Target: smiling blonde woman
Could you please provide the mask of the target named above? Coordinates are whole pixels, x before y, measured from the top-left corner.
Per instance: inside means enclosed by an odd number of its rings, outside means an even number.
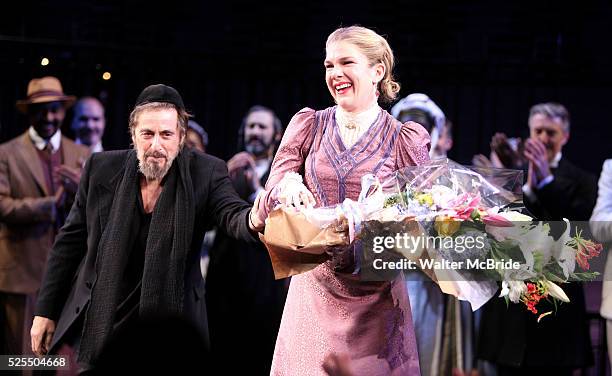
[[[265,202],[258,214],[263,220],[278,201],[287,205],[308,205],[325,206],[341,203],[346,198],[356,200],[359,194],[361,176],[372,173],[382,180],[401,167],[420,164],[428,160],[429,135],[421,126],[412,122],[403,124],[378,106],[379,101],[391,101],[400,89],[392,76],[394,60],[393,53],[385,39],[370,29],[357,26],[337,29],[329,36],[326,44],[325,79],[329,92],[337,105],[320,111],[305,108],[296,114],[290,122],[274,160],[266,187]],[[332,259],[311,271],[292,277],[272,365],[272,375],[308,375],[323,374],[324,359],[342,359],[354,375],[419,375],[418,357],[408,298],[404,283],[398,280],[377,282],[361,280],[355,272],[354,247],[334,251]]]

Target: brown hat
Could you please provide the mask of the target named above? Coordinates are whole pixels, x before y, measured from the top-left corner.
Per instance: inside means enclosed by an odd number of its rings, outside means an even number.
[[[75,102],[76,98],[75,96],[68,96],[64,94],[60,81],[55,77],[47,76],[41,78],[33,79],[29,82],[27,90],[27,98],[23,100],[17,100],[16,105],[17,109],[23,113],[27,113],[27,106],[34,103],[43,103],[59,101],[64,103],[65,107],[69,107]]]

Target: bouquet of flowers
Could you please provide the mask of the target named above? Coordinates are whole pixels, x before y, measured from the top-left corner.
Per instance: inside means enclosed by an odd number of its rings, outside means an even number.
[[[520,194],[522,171],[495,169],[471,169],[449,160],[432,160],[421,166],[409,167],[399,171],[387,185],[394,186],[386,197],[384,208],[393,208],[398,213],[411,213],[421,225],[429,239],[439,240],[431,247],[427,247],[430,259],[446,261],[446,264],[431,262],[420,266],[441,265],[453,265],[434,272],[438,279],[446,279],[455,285],[453,294],[461,298],[462,294],[474,306],[478,306],[489,298],[492,290],[498,290],[495,281],[501,281],[502,288],[500,296],[513,303],[522,303],[534,314],[538,313],[537,305],[543,299],[551,299],[553,303],[570,301],[559,284],[571,281],[591,281],[600,273],[590,271],[589,260],[600,255],[602,245],[584,238],[581,229],[572,226],[566,218],[560,223],[543,223],[522,212],[522,198]],[[563,231],[556,241],[552,236],[551,225]],[[551,312],[545,312],[540,318]]]
[[[415,265],[438,283],[442,291],[471,302],[473,310],[478,308],[497,293],[501,281],[501,296],[511,303],[523,303],[529,311],[538,314],[538,303],[544,299],[566,302],[570,300],[559,285],[569,281],[593,280],[599,274],[589,270],[589,260],[599,255],[603,246],[583,237],[581,232],[564,219],[562,235],[555,241],[549,224],[536,221],[531,216],[522,213],[522,171],[495,169],[472,169],[443,158],[397,171],[393,177],[381,183],[372,175],[363,176],[361,193],[357,201],[347,199],[342,204],[331,207],[301,210],[279,209],[272,212],[266,226],[266,232],[262,239],[269,250],[277,278],[304,272],[329,259],[329,249],[349,246],[359,239],[361,254],[354,257],[363,276],[382,265],[390,266],[396,274],[402,265]],[[382,254],[399,256],[410,262],[389,262],[379,258]]]

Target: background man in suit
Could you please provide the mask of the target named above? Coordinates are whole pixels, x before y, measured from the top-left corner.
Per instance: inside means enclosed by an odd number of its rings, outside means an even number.
[[[102,144],[102,138],[104,134],[105,126],[105,111],[101,102],[97,99],[93,97],[81,97],[74,106],[74,115],[71,127],[75,134],[76,143],[88,146],[92,152],[99,152],[104,150]]]
[[[543,103],[531,107],[529,118],[530,138],[526,140],[524,155],[528,162],[528,171],[527,182],[523,188],[527,207],[538,219],[551,220],[559,220],[564,217],[573,220],[589,220],[595,203],[597,188],[596,178],[590,174],[574,165],[562,155],[562,148],[568,142],[570,135],[570,116],[565,107],[557,103]]]
[[[207,340],[207,323],[203,281],[199,265],[200,247],[205,229],[213,222],[228,233],[247,241],[256,241],[250,231],[263,229],[263,223],[250,215],[250,206],[239,198],[232,187],[223,161],[183,147],[188,118],[181,96],[175,89],[162,84],[146,87],[138,98],[130,117],[130,128],[134,149],[96,153],[87,162],[73,208],[53,248],[36,307],[36,314],[31,331],[33,351],[37,354],[52,352],[60,342],[69,342],[78,354],[77,359],[82,371],[91,368],[111,337],[131,328],[141,319],[178,316],[193,321]]]
[[[60,81],[54,77],[44,77],[29,81],[26,99],[17,102],[17,109],[26,114],[30,125],[26,132],[12,140],[0,145],[0,327],[3,332],[0,345],[0,354],[20,354],[29,348],[29,331],[36,293],[39,289],[47,258],[57,231],[63,222],[76,190],[82,164],[89,152],[85,147],[77,145],[61,134],[60,128],[65,116],[66,109],[74,102],[75,97],[64,95]]]
[[[211,330],[211,345],[216,359],[226,361],[235,357],[236,345],[249,350],[242,354],[243,358],[247,356],[251,374],[268,376],[287,291],[286,280],[275,280],[267,250],[261,243],[249,244],[231,238],[220,229],[216,234],[214,243],[210,250],[210,260],[207,278],[207,297]],[[238,137],[239,153],[232,157],[227,164],[233,186],[243,199],[252,202],[267,180],[274,153],[282,136],[282,124],[271,109],[261,106],[254,106],[249,109],[242,122]]]
[[[282,124],[274,112],[269,108],[257,105],[250,108],[244,118],[238,133],[238,147],[239,153],[233,156],[228,162],[228,171],[235,184],[240,186],[238,191],[241,196],[247,194],[252,196],[261,189],[267,178],[274,154],[283,134]]]
[[[498,363],[500,375],[532,375],[550,373],[561,375],[571,375],[574,369],[589,366],[592,362],[590,336],[588,331],[583,286],[579,283],[570,283],[562,285],[572,303],[558,306],[555,315],[538,323],[533,315],[519,305],[511,304],[507,307],[502,299],[493,299],[485,305],[482,319],[479,352],[482,358]],[[575,221],[585,221],[590,218],[597,196],[597,185],[595,177],[575,166],[562,155],[562,148],[568,142],[570,133],[570,116],[565,107],[557,103],[543,103],[532,106],[529,116],[530,137],[525,143],[524,155],[528,162],[528,173],[527,182],[523,187],[525,207],[539,220],[561,221],[563,217]],[[542,311],[551,310],[555,307],[545,307]]]

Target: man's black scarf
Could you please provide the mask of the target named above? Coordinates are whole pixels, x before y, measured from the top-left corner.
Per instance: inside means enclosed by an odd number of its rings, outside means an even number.
[[[183,310],[184,278],[186,258],[191,244],[195,214],[194,210],[193,187],[189,167],[188,153],[180,152],[174,161],[166,178],[163,189],[154,208],[147,240],[139,308],[139,316],[180,314]],[[122,276],[127,264],[134,235],[134,224],[137,214],[137,202],[140,191],[140,177],[136,153],[134,149],[127,155],[123,177],[117,186],[108,221],[100,240],[96,264],[97,276],[84,324],[79,352],[79,362],[91,363],[96,358],[112,331],[118,302]]]

